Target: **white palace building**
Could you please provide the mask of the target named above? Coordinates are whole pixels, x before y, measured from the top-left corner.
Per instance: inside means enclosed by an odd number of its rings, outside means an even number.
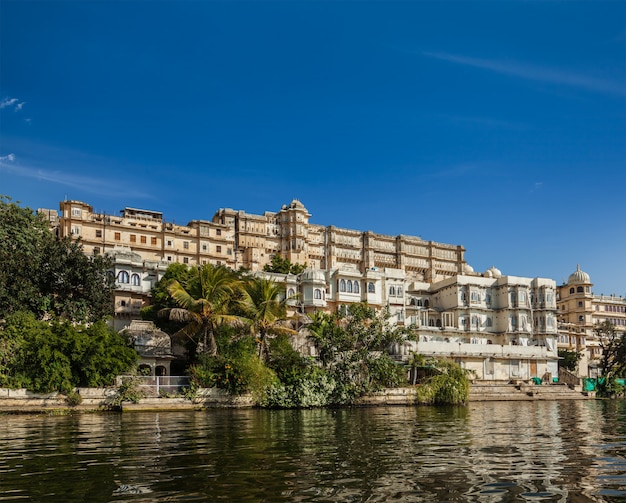
[[[219,209],[211,220],[193,220],[185,226],[166,222],[160,212],[126,208],[116,215],[95,212],[89,204],[72,200],[60,202],[60,210],[41,209],[58,235],[80,237],[85,254],[104,253],[113,257],[116,282],[114,327],[120,330],[139,318],[140,308],[150,303],[150,291],[171,263],[177,262],[189,265],[222,264],[237,269],[244,267],[254,274],[265,275],[285,283],[288,298],[297,294],[297,300],[290,301],[292,314],[303,317],[317,310],[332,312],[350,303],[365,302],[376,308],[388,307],[393,322],[413,328],[414,340],[392,348],[393,357],[406,362],[412,352],[453,359],[474,373],[478,380],[521,380],[536,377],[547,379],[558,376],[556,285],[552,279],[507,276],[494,267],[478,274],[465,262],[463,246],[440,243],[406,235],[392,236],[309,223],[310,214],[300,201],[294,200],[276,212],[252,215],[240,210]],[[309,268],[297,276],[266,273],[261,270],[275,254],[299,264],[307,264]],[[299,349],[310,354],[313,349],[305,345]]]

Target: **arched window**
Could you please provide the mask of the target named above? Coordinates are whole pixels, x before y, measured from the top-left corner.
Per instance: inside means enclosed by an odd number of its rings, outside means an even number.
[[[421,299],[419,299],[416,301],[416,305],[420,307],[423,306],[423,303]]]
[[[511,304],[515,304],[517,298],[515,292],[510,292],[510,300]]]
[[[315,289],[314,292],[314,299],[321,299],[322,297],[321,290],[319,289]]]
[[[118,282],[123,284],[126,283],[126,284],[129,283],[129,273],[125,271],[121,271],[118,275]]]
[[[571,294],[575,293],[575,289],[574,288],[570,288],[570,289],[569,293]]]
[[[348,293],[352,293],[353,288],[352,283],[351,281],[347,281],[347,291]]]
[[[353,289],[354,293],[360,293],[359,290],[360,290],[359,286],[359,282],[358,281],[354,281]]]
[[[394,296],[396,295],[396,291],[395,286],[390,286],[389,289],[389,294],[390,296]]]
[[[401,297],[403,294],[403,290],[402,286],[398,286],[397,289],[397,296]]]
[[[138,274],[132,274],[131,278],[131,282],[133,286],[139,286],[140,284],[140,278]]]
[[[426,300],[424,302],[424,307],[428,308],[429,306],[429,302],[430,301]]]
[[[477,316],[472,316],[471,320],[471,324],[475,326],[477,326],[479,325],[479,321]]]
[[[577,287],[577,293],[584,293],[584,288],[582,286],[578,286],[580,287]]]
[[[344,279],[341,279],[339,285],[339,291],[341,292],[345,292],[346,290],[346,283]]]
[[[368,293],[375,293],[375,284],[373,282],[369,282],[368,285]]]
[[[287,294],[288,298],[294,297],[295,295],[295,290],[293,288],[289,288]]]
[[[492,319],[490,318],[486,318],[485,323],[485,324],[487,327],[491,327],[492,325]]]

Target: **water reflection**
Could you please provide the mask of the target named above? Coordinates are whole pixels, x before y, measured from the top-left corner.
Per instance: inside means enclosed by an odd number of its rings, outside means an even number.
[[[480,502],[541,501],[577,502],[626,501],[626,401],[569,401],[565,402],[489,402],[472,404],[466,408],[409,407],[294,411],[228,410],[193,412],[103,414],[54,417],[38,416],[3,416],[0,425],[0,500],[121,502],[190,501],[390,502],[476,501]]]

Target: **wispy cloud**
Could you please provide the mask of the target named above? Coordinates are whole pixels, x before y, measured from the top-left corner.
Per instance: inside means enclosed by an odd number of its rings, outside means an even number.
[[[529,80],[569,86],[596,92],[620,95],[626,95],[626,89],[623,83],[617,83],[592,77],[551,68],[511,61],[505,61],[477,58],[440,52],[421,52],[423,56],[462,65],[486,70],[505,75],[522,78]]]
[[[102,196],[107,196],[143,198],[150,199],[151,195],[135,190],[123,190],[119,183],[104,178],[82,175],[58,169],[48,168],[39,168],[20,161],[15,154],[12,153],[5,156],[0,156],[0,172],[35,180],[42,182],[48,182],[74,188],[78,190]]]
[[[6,108],[13,107],[15,111],[18,111],[23,110],[22,109],[25,104],[25,102],[21,101],[17,98],[11,98],[7,97],[0,100],[0,109],[2,109]]]

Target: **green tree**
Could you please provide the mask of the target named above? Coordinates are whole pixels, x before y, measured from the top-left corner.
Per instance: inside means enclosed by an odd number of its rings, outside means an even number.
[[[404,368],[392,361],[387,351],[390,345],[405,338],[405,330],[389,323],[389,311],[383,310],[379,313],[364,303],[350,305],[344,313],[327,314],[319,312],[314,315],[312,323],[308,327],[317,349],[321,363],[335,383],[332,401],[336,403],[350,403],[363,394],[389,386],[396,386],[406,380]]]
[[[137,355],[133,349],[127,346],[125,340],[102,321],[87,326],[74,324],[66,320],[40,321],[31,312],[18,312],[8,316],[0,332],[0,347],[6,347],[7,341],[11,342],[11,352],[5,355],[3,366],[0,370],[0,385],[10,387],[23,387],[36,392],[45,392],[59,391],[67,393],[75,387],[98,387],[112,384],[117,375],[127,371],[136,363]]]
[[[275,254],[272,258],[271,263],[265,265],[263,270],[266,272],[271,272],[276,273],[297,275],[301,273],[306,269],[306,265],[298,264],[292,264],[289,259],[281,257],[279,254]]]
[[[563,368],[572,372],[577,372],[579,363],[583,355],[581,351],[572,351],[564,349],[558,349],[559,362],[559,366]]]
[[[25,310],[32,312],[40,319],[60,316],[75,322],[93,322],[113,313],[112,293],[115,280],[107,273],[111,265],[108,258],[100,256],[89,257],[84,254],[80,242],[67,238],[59,239],[51,232],[42,216],[13,202],[8,197],[0,196],[0,316]]]
[[[232,305],[239,294],[240,288],[240,282],[232,271],[225,267],[208,264],[200,267],[191,268],[189,277],[183,285],[177,280],[172,280],[168,285],[168,292],[178,307],[163,310],[163,315],[171,320],[183,322],[184,326],[174,335],[187,337],[204,352],[211,356],[218,355],[218,349],[215,337],[216,327],[225,322],[240,322],[239,317],[230,313]]]
[[[286,314],[286,301],[284,285],[264,278],[254,277],[245,282],[240,303],[245,318],[250,324],[251,330],[258,343],[258,355],[260,359],[265,361],[268,356],[268,339],[271,335],[286,334],[297,334],[295,330],[285,326]]]
[[[623,332],[619,332],[613,324],[607,321],[597,324],[594,328],[594,333],[598,340],[602,349],[601,370],[603,376],[607,378],[626,376],[626,339]]]

